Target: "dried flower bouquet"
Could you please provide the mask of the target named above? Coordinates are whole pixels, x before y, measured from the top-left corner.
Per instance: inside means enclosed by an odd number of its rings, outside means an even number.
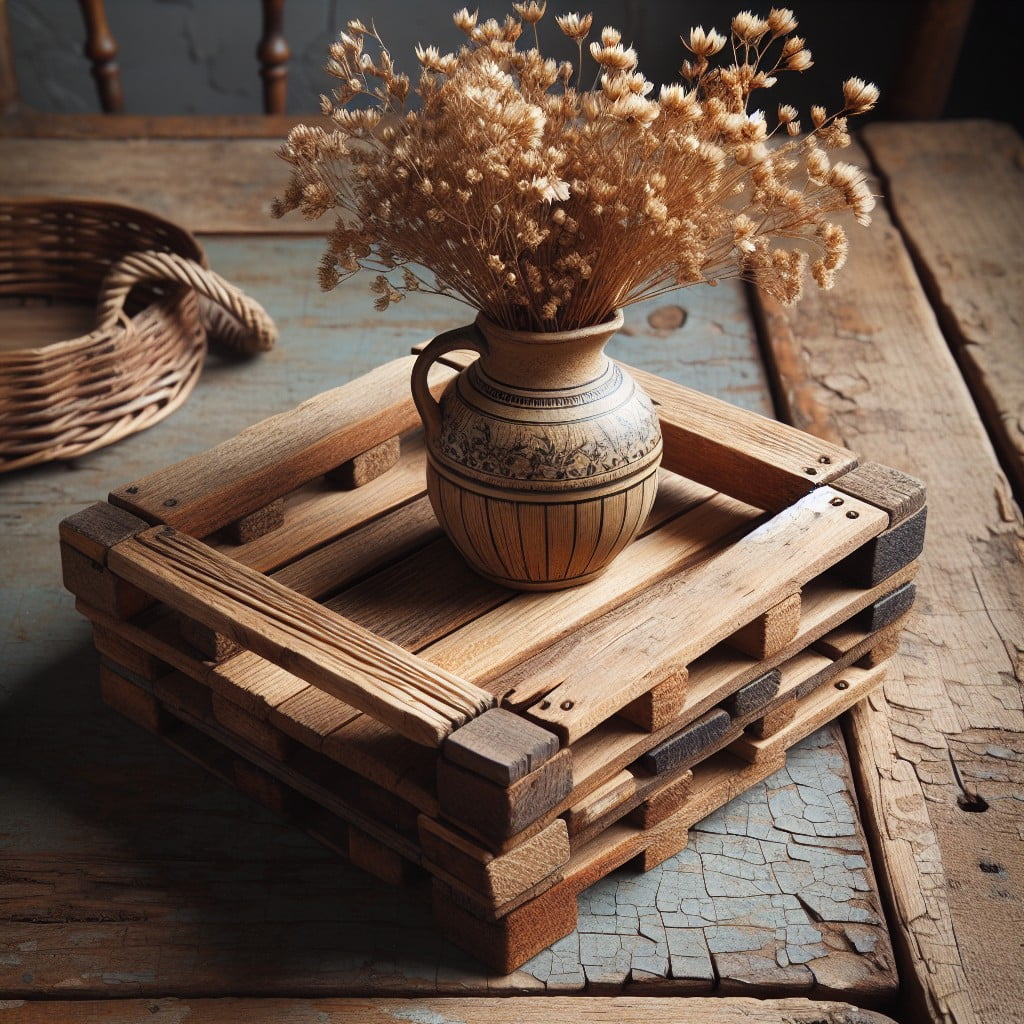
[[[829,288],[846,257],[847,234],[829,217],[846,210],[866,225],[874,202],[862,171],[827,154],[848,145],[847,116],[870,110],[878,98],[878,88],[853,77],[843,84],[844,108],[833,114],[812,106],[807,135],[792,105],[778,105],[773,128],[757,102],[782,73],[810,68],[812,59],[790,10],[773,8],[765,18],[743,11],[732,20],[730,37],[697,26],[682,40],[690,55],[681,68],[682,82],[655,88],[637,69],[637,54],[609,27],[587,46],[592,16],[569,14],[556,18],[559,29],[578,45],[577,62],[545,59],[538,46],[518,48],[525,22],[536,41],[545,3],[515,3],[517,15],[483,22],[463,8],[453,18],[469,40],[454,54],[419,46],[419,109],[406,109],[411,80],[397,71],[377,32],[353,20],[332,48],[327,71],[341,83],[321,104],[333,127],[298,126],[281,152],[293,168],[290,186],[274,206],[277,216],[296,208],[313,220],[334,209],[339,215],[319,270],[325,290],[361,269],[373,269],[377,308],[384,309],[410,291],[427,291],[459,298],[508,329],[559,331],[605,322],[616,309],[688,284],[747,278],[787,304],[798,300],[807,269],[821,288]]]

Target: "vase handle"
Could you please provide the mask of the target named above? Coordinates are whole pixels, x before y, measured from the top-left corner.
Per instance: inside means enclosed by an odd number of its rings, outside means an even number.
[[[457,350],[471,350],[483,355],[487,353],[487,342],[476,322],[444,332],[433,338],[419,354],[413,367],[411,377],[412,397],[423,423],[427,441],[432,442],[440,433],[440,409],[429,388],[428,375],[431,364],[449,352]]]

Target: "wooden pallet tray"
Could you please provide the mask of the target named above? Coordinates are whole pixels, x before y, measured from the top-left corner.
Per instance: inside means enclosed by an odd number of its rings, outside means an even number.
[[[639,373],[658,406],[667,445],[659,497],[645,530],[604,576],[584,587],[552,594],[516,594],[473,575],[441,535],[423,493],[423,454],[407,385],[410,361],[403,359],[259,425],[212,450],[126,486],[61,524],[65,582],[94,626],[108,702],[178,745],[230,751],[233,780],[276,805],[315,807],[313,830],[336,844],[342,833],[355,862],[396,881],[413,865],[432,874],[441,928],[498,969],[510,970],[574,927],[576,894],[633,857],[650,866],[683,847],[689,825],[777,767],[789,745],[846,708],[875,683],[911,602],[926,513],[922,485],[885,466],[859,466],[853,453],[678,386]],[[431,385],[440,391],[455,369],[437,366]]]

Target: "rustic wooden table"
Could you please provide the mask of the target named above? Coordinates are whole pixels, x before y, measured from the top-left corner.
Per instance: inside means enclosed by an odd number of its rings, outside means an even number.
[[[614,352],[631,363],[797,425],[927,481],[930,516],[918,605],[882,695],[799,745],[786,769],[702,822],[684,852],[647,876],[619,872],[581,896],[579,929],[508,978],[495,978],[435,935],[423,900],[365,876],[121,719],[101,703],[88,627],[60,583],[56,523],[120,484],[210,446],[247,425],[408,351],[411,345],[468,317],[459,307],[428,297],[377,316],[361,283],[322,296],[312,273],[321,244],[302,221],[269,221],[266,206],[285,178],[273,154],[284,120],[12,119],[0,124],[0,195],[92,196],[143,205],[199,233],[212,267],[262,301],[281,329],[279,348],[249,364],[210,358],[199,387],[183,408],[155,428],[71,464],[39,467],[0,479],[3,558],[0,754],[0,1020],[148,1020],[158,1013],[191,1020],[609,1020],[877,1021],[1011,1021],[1023,1013],[1024,725],[1021,698],[1024,590],[1019,499],[1024,483],[1024,298],[1018,240],[1024,224],[1024,147],[1010,128],[982,123],[872,126],[853,158],[874,163],[885,196],[871,231],[856,233],[849,267],[835,290],[783,312],[740,286],[694,289],[630,311]],[[0,348],[25,344],[24,316],[0,307]],[[41,313],[34,340],[70,332]]]

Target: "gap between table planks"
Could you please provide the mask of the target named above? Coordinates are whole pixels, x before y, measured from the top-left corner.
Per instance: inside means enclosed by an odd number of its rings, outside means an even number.
[[[1021,702],[1024,589],[1021,515],[994,457],[989,437],[957,368],[902,240],[882,205],[870,230],[856,235],[848,266],[830,294],[810,291],[793,311],[763,301],[765,337],[792,423],[926,480],[929,490],[929,540],[919,582],[928,599],[911,620],[882,692],[854,709],[848,722],[851,751],[879,874],[892,908],[894,935],[913,1019],[962,1023],[1014,1019],[1024,1002],[1024,983],[1018,923],[1024,914],[1024,852],[1020,841],[1019,808],[1024,795],[1024,713]],[[985,252],[1014,253],[1019,243],[995,196],[976,197],[991,205],[980,230],[994,241],[969,250],[976,260]],[[958,162],[985,161],[981,151],[1000,148],[1001,128],[938,126],[943,136],[972,151]],[[932,177],[929,204],[959,211],[964,176]],[[988,307],[992,338],[1018,334],[999,294]],[[884,171],[888,153],[876,135],[878,162]],[[900,211],[902,191],[896,184],[895,209]]]

